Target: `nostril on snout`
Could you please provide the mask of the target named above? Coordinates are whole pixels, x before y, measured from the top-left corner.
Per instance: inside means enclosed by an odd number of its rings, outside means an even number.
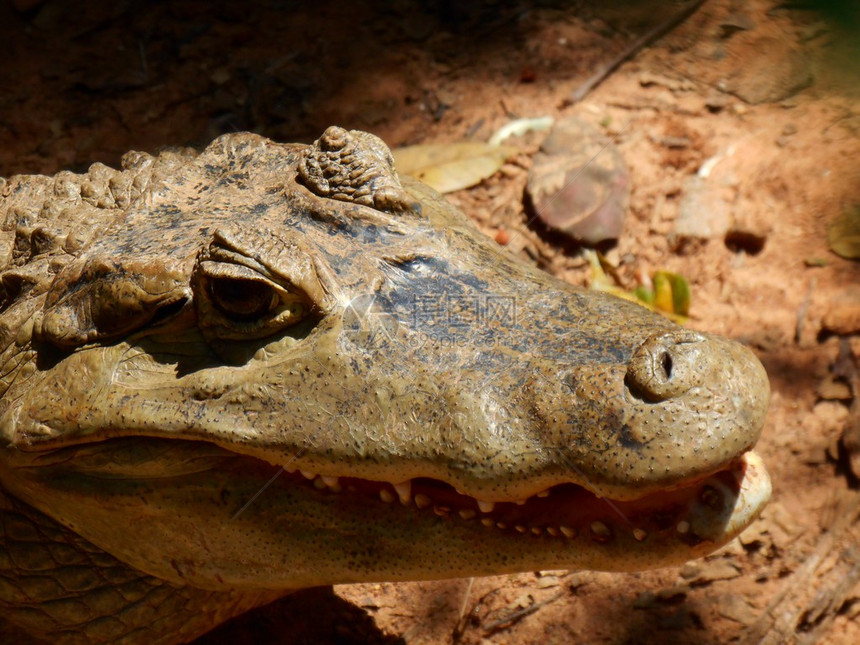
[[[706,343],[706,339],[700,334],[686,330],[677,330],[653,336],[645,340],[632,354],[625,378],[625,383],[632,394],[638,398],[652,402],[659,402],[679,395],[689,389],[695,376],[697,359]]]
[[[668,352],[664,352],[661,357],[660,364],[663,371],[664,380],[670,380],[672,376],[672,372],[673,362],[671,354]]]

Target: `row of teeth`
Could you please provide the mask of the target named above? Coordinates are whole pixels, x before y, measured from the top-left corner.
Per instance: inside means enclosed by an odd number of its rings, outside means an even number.
[[[380,500],[385,503],[393,503],[398,500],[404,507],[414,503],[418,509],[432,508],[433,512],[440,517],[448,517],[454,512],[450,507],[435,504],[430,497],[422,493],[412,494],[412,485],[411,480],[397,484],[391,484],[394,492],[385,487],[380,488],[379,493]],[[518,524],[512,525],[485,516],[480,518],[480,523],[487,527],[493,527],[503,530],[512,529],[522,534],[529,533],[538,536],[546,534],[554,537],[575,538],[578,530],[567,526],[527,526]],[[338,477],[320,475],[302,470],[301,475],[312,482],[315,488],[337,493],[343,489]],[[473,498],[479,510],[461,509],[456,512],[462,520],[471,520],[477,518],[479,514],[487,515],[495,509],[496,503]],[[612,529],[603,522],[596,520],[589,525],[590,537],[599,542],[608,542],[612,537]],[[684,535],[688,533],[691,527],[688,521],[681,520],[676,526],[677,533]],[[632,528],[633,538],[640,542],[647,538],[647,532],[640,528]],[[534,495],[540,498],[549,496],[550,491],[546,490]],[[513,503],[524,505],[527,500],[519,500]]]

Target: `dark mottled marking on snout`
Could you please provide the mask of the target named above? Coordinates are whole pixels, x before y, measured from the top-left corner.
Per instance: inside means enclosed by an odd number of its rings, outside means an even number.
[[[626,449],[635,450],[641,449],[647,442],[644,442],[636,437],[629,425],[623,423],[617,433],[619,444]]]

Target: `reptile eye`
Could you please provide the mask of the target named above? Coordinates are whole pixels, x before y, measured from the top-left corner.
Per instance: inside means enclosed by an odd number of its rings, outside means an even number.
[[[192,280],[194,290],[198,324],[205,334],[213,339],[228,340],[246,340],[266,337],[301,323],[314,313],[314,303],[300,287],[284,279],[277,281],[247,266],[235,263],[204,260],[199,263]]]
[[[215,307],[226,316],[235,320],[246,321],[262,317],[275,309],[280,303],[279,294],[270,286],[263,282],[230,278],[216,278],[209,281],[209,294]]]
[[[274,342],[291,342],[308,335],[323,316],[328,298],[317,274],[317,264],[309,252],[305,251],[301,237],[292,242],[275,235],[257,235],[249,230],[236,233],[216,231],[212,242],[201,250],[192,271],[190,283],[197,326],[205,339],[222,358],[231,363],[243,363],[253,357],[256,344],[247,342],[272,338]]]

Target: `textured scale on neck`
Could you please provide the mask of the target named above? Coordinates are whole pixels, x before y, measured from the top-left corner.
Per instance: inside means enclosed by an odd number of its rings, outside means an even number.
[[[48,641],[73,644],[114,643],[163,643],[186,642],[207,631],[213,626],[250,609],[272,601],[284,593],[248,593],[211,591],[175,586],[131,568],[46,516],[4,494],[0,488],[0,603],[4,608],[3,618]],[[0,621],[0,640],[7,643],[3,625]]]

